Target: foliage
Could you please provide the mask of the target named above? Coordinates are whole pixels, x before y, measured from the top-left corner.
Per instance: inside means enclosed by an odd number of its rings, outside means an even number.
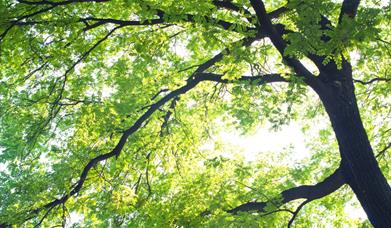
[[[283,24],[288,32],[284,37],[288,44],[282,57],[268,39],[259,39],[257,20],[249,2],[240,0],[232,1],[233,9],[217,4],[231,1],[190,1],[124,0],[18,1],[2,0],[0,7],[0,223],[50,226],[66,223],[72,217],[82,219],[72,227],[98,226],[155,227],[258,227],[287,225],[300,200],[281,205],[281,191],[303,184],[315,184],[330,175],[339,165],[338,147],[330,125],[319,99],[303,82],[303,76],[295,73],[283,60],[287,55],[308,63],[308,54],[327,56],[322,64],[333,62],[340,66],[343,56],[350,56],[356,83],[356,93],[364,124],[385,176],[390,181],[389,153],[382,149],[390,145],[390,65],[390,5],[376,6],[375,1],[367,1],[360,6],[356,20],[345,16],[337,27],[340,4],[333,1],[289,1],[284,12],[273,19],[273,23]],[[216,140],[221,132],[237,131],[249,135],[265,125],[276,131],[292,121],[301,123],[306,134],[309,151],[305,159],[292,164],[294,148],[259,153],[254,161],[247,162],[239,150],[223,139]],[[322,226],[326,224],[355,227],[369,222],[350,217],[346,205],[357,204],[352,192],[345,186],[333,194],[307,204],[294,221],[298,227]],[[218,81],[206,80],[157,107],[129,138],[120,153],[93,165],[80,191],[71,196],[72,189],[79,183],[80,175],[91,160],[114,149],[125,132],[162,99],[191,82],[192,78],[203,72],[222,76]],[[227,210],[251,201],[269,202],[264,212],[231,214]],[[263,83],[264,78],[243,81],[243,74],[253,78],[270,74],[282,74],[283,83]],[[33,212],[50,202],[67,195],[71,197],[59,205]],[[269,13],[285,5],[285,1],[268,1],[265,5]],[[326,30],[321,27],[321,14],[331,21]],[[218,61],[199,72],[199,68],[219,55]],[[274,212],[278,208],[286,210]]]

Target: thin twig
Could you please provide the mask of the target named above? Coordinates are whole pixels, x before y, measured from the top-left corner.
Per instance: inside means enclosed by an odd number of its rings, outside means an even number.
[[[311,202],[311,200],[307,200],[305,201],[299,205],[295,211],[294,212],[292,217],[288,223],[287,227],[290,228],[294,221],[294,220],[297,216],[299,212],[307,203]]]

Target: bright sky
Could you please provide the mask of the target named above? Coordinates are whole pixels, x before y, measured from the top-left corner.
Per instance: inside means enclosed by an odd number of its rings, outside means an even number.
[[[292,147],[295,148],[295,159],[300,160],[306,156],[308,151],[305,146],[305,136],[301,131],[298,123],[294,122],[287,126],[284,126],[281,130],[277,131],[271,131],[268,126],[263,127],[258,129],[254,134],[246,135],[241,135],[239,131],[222,132],[219,136],[223,141],[228,142],[234,146],[242,149],[242,152],[247,161],[251,161],[256,160],[257,154],[264,152],[277,151],[275,152],[281,151],[288,147]]]
[[[228,141],[234,145],[241,148],[247,161],[255,160],[257,154],[272,151],[281,152],[285,147],[293,146],[294,159],[290,162],[293,165],[299,162],[309,154],[309,151],[306,147],[306,138],[301,129],[300,123],[292,122],[290,125],[284,126],[278,131],[271,131],[266,127],[258,129],[254,134],[246,136],[240,135],[240,132],[223,132],[219,135],[224,141]],[[365,220],[367,217],[363,209],[358,204],[358,207],[351,205],[355,202],[345,205],[345,213],[352,218],[355,219]],[[314,132],[317,131],[322,127],[321,124],[315,127],[310,131]],[[307,183],[311,185],[316,183]]]

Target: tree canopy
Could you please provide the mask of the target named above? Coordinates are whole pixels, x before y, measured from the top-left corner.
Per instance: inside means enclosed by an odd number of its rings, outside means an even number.
[[[339,1],[291,0],[287,1],[229,0],[2,0],[0,4],[0,226],[66,226],[72,217],[79,220],[72,227],[156,227],[211,227],[318,226],[368,226],[385,227],[391,224],[391,191],[387,181],[391,180],[389,149],[391,145],[390,73],[391,59],[391,7],[388,1],[367,1],[349,0]],[[295,158],[295,147],[260,153],[250,162],[228,141],[219,132],[239,131],[246,136],[261,128],[280,129],[293,121],[299,123],[307,137],[308,154],[301,161]],[[364,221],[351,216],[349,209],[362,206],[370,219]],[[265,141],[260,140],[260,152]]]

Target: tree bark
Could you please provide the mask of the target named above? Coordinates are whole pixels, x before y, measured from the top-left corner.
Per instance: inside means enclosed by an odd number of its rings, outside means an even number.
[[[362,122],[356,100],[353,83],[351,79],[345,77],[343,80],[325,81],[319,80],[319,85],[315,89],[319,96],[327,112],[337,139],[341,156],[341,167],[344,178],[348,184],[352,189],[360,202],[370,221],[376,227],[391,227],[391,189],[380,169],[374,154]],[[327,76],[324,78],[337,78],[337,76]]]

